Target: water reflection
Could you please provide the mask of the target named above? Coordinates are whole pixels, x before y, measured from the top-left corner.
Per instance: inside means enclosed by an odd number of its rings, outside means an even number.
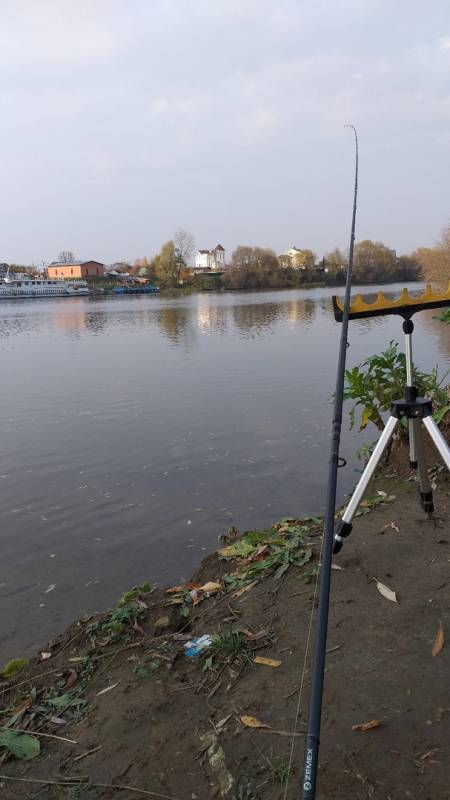
[[[197,330],[193,319],[191,310],[183,306],[175,306],[177,305],[163,308],[157,311],[155,315],[157,323],[161,332],[174,344],[190,349],[196,346],[197,338]]]

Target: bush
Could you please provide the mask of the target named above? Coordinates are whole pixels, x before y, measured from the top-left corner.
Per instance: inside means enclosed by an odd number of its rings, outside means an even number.
[[[355,425],[356,408],[361,405],[360,431],[364,430],[370,421],[381,431],[384,427],[383,412],[389,411],[392,400],[403,398],[406,379],[406,359],[404,353],[399,352],[399,344],[391,340],[388,348],[379,355],[373,355],[351,370],[346,370],[345,379],[344,399],[356,400],[350,411],[350,428]],[[439,381],[437,366],[428,374],[414,368],[414,381],[420,395],[429,397],[433,402],[434,418],[437,423],[441,422],[450,410],[450,400],[449,387],[443,385],[449,373],[447,372]]]

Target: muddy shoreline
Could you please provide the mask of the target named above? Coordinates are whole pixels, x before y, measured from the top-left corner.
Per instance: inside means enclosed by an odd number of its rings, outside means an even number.
[[[143,586],[122,597],[109,613],[81,619],[42,649],[35,659],[0,684],[2,718],[9,730],[24,731],[39,744],[41,754],[27,760],[15,759],[5,747],[0,751],[1,796],[6,800],[32,798],[126,798],[146,796],[186,799],[224,797],[234,800],[276,800],[283,797],[297,797],[306,723],[311,654],[307,655],[298,726],[294,726],[310,619],[313,610],[321,534],[319,520],[288,518],[269,530],[237,538],[233,530],[221,549],[204,560],[190,582],[170,591]],[[433,472],[437,508],[433,519],[426,519],[417,501],[417,487],[409,472],[396,470],[395,463],[371,485],[367,503],[333,571],[318,798],[449,799],[447,765],[450,754],[449,652],[444,643],[450,605],[449,479],[438,465]],[[213,644],[196,658],[186,655],[186,643],[206,634]],[[377,581],[395,592],[397,603],[380,594]],[[351,728],[375,720],[377,726],[364,732]],[[444,646],[431,655],[441,626]]]

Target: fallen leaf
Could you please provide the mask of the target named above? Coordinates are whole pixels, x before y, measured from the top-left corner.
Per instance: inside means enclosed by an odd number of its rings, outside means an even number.
[[[262,722],[253,716],[244,715],[240,717],[240,719],[244,726],[252,728],[262,728],[269,729],[270,727],[269,725]]]
[[[65,688],[69,689],[69,688],[73,687],[77,680],[78,676],[76,671],[72,668],[69,671],[69,675],[66,681]]]
[[[337,570],[343,570],[343,567],[341,565],[335,564],[333,563],[331,566],[332,569]]]
[[[245,559],[243,563],[246,565],[256,561],[262,560],[270,551],[270,547],[266,544],[267,545],[262,545],[258,548]]]
[[[375,579],[377,588],[381,595],[392,602],[398,603],[397,597],[395,592],[379,581]]]
[[[185,585],[183,584],[184,585],[180,585],[168,588],[167,590],[166,588],[166,593],[170,594],[174,593],[178,593],[184,591],[185,589]]]
[[[197,586],[197,591],[206,594],[206,595],[213,594],[222,589],[222,584],[214,581],[210,581],[198,587]]]
[[[162,628],[167,627],[170,623],[169,617],[168,616],[164,616],[159,618],[155,621],[154,626],[156,628]]]
[[[257,656],[254,658],[254,662],[260,664],[276,668],[280,666],[282,662],[279,660],[268,658],[266,658],[261,656]]]
[[[41,660],[46,660],[50,658],[51,658],[52,654],[51,652],[41,652]]]
[[[49,722],[53,723],[51,724],[62,725],[67,724],[67,721],[64,719],[56,716],[52,716],[49,718]]]
[[[99,691],[96,695],[96,696],[100,696],[107,693],[108,692],[115,688],[118,684],[118,682],[117,682]]]
[[[381,725],[381,720],[375,719],[368,722],[359,724],[352,726],[352,731],[365,731],[377,728]]]
[[[441,621],[439,626],[433,646],[432,651],[432,656],[434,657],[440,653],[444,647],[445,641],[444,636],[444,632]]]

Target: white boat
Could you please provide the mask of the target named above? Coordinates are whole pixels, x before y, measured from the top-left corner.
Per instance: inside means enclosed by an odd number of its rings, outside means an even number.
[[[27,298],[59,296],[57,297],[72,297],[89,294],[90,291],[87,282],[83,280],[74,280],[70,281],[60,280],[50,280],[34,278],[26,274],[8,272],[0,284],[0,299]]]

